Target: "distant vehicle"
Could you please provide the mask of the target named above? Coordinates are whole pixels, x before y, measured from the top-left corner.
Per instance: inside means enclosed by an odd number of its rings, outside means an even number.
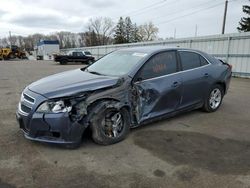
[[[79,62],[89,64],[93,63],[95,60],[95,59],[91,54],[90,52],[86,51],[70,51],[65,55],[55,55],[54,57],[54,61],[56,62],[60,62],[60,64],[67,64],[69,62]]]
[[[19,46],[13,45],[12,46],[8,46],[5,48],[0,48],[0,60],[4,59],[5,60],[13,59],[17,58],[22,59],[27,59],[25,52],[18,47]]]
[[[176,48],[152,47],[139,47],[119,50],[109,54],[98,60],[90,66],[80,69],[69,71],[44,78],[26,87],[23,91],[17,112],[17,118],[26,138],[32,140],[51,143],[69,144],[78,145],[81,141],[84,131],[89,127],[92,131],[92,138],[97,143],[105,145],[117,143],[126,137],[130,129],[159,119],[170,117],[179,113],[201,108],[207,112],[215,112],[220,106],[224,96],[228,90],[231,78],[232,68],[229,64],[222,62],[211,56],[201,51],[195,50]]]
[[[57,40],[42,40],[37,43],[37,46],[35,46],[36,56],[37,60],[52,60],[53,58],[53,54],[58,54],[60,52],[59,45],[59,41]]]

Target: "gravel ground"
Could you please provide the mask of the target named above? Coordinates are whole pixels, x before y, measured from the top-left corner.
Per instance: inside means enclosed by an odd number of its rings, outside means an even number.
[[[205,113],[198,110],[180,115],[170,119],[154,123],[132,130],[127,139],[117,144],[109,146],[100,146],[92,142],[90,135],[86,135],[80,148],[76,150],[71,150],[45,144],[38,143],[26,140],[19,129],[15,119],[15,111],[21,92],[26,85],[38,79],[51,74],[81,67],[81,64],[71,64],[62,66],[50,61],[0,61],[0,188],[22,187],[27,188],[39,187],[43,188],[66,187],[162,187],[214,187],[250,187],[250,101],[250,79],[233,78],[231,84],[229,92],[225,97],[221,107],[216,113]]]

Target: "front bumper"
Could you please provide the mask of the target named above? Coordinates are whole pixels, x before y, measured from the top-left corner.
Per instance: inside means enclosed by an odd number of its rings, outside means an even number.
[[[44,97],[41,96],[26,89],[24,92],[29,94],[29,96],[33,96],[36,100],[32,107],[32,110],[28,114],[24,114],[18,107],[16,114],[16,118],[19,124],[20,129],[23,131],[25,138],[30,140],[49,143],[64,144],[75,144],[80,142],[84,131],[87,127],[77,122],[72,122],[67,112],[63,113],[51,114],[36,113],[36,108],[44,101]]]

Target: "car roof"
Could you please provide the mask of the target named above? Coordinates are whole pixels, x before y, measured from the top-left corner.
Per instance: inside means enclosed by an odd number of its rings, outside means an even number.
[[[159,52],[165,50],[185,50],[199,52],[199,53],[202,51],[192,49],[184,48],[175,47],[159,46],[146,46],[142,47],[136,47],[121,49],[117,51],[123,51],[138,52],[145,53],[149,54]]]
[[[135,47],[120,49],[116,51],[123,51],[139,53],[144,53],[149,57],[157,53],[169,50],[181,50],[186,51],[195,52],[201,55],[212,64],[215,62],[215,58],[213,56],[209,55],[206,53],[199,50],[192,49],[188,48],[172,47],[168,46],[145,46],[141,47]],[[130,77],[133,77],[134,75],[138,70],[135,71],[133,70],[129,73]],[[147,61],[147,59],[146,59],[137,66],[139,67]]]

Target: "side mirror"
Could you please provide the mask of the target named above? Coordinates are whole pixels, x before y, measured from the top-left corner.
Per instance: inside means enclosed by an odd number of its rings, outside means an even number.
[[[141,77],[137,77],[135,80],[135,82],[139,82],[143,80],[143,78]]]

